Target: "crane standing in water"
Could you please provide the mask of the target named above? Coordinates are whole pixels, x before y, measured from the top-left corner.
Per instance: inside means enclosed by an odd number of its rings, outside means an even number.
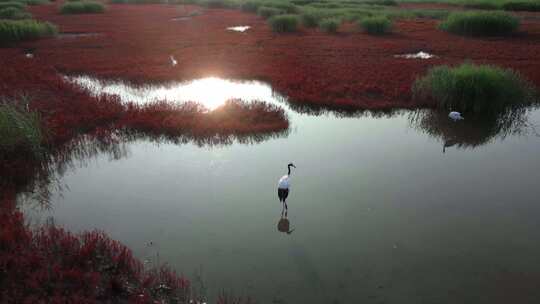
[[[278,184],[278,195],[280,202],[282,202],[286,211],[288,208],[286,201],[287,197],[288,197],[290,185],[290,181],[291,167],[297,168],[291,163],[289,163],[287,167],[288,167],[288,171],[287,175],[282,176],[279,181]]]

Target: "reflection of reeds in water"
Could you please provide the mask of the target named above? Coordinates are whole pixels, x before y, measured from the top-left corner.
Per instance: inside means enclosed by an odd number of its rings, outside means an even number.
[[[109,160],[119,160],[130,156],[129,144],[138,141],[148,141],[158,144],[174,144],[179,145],[192,143],[198,146],[209,146],[213,147],[230,145],[235,143],[248,144],[256,144],[269,139],[287,136],[289,131],[285,130],[280,132],[238,134],[212,134],[208,136],[195,136],[190,134],[168,135],[157,134],[128,129],[120,130],[102,130],[91,134],[81,135],[48,154],[40,163],[36,163],[35,168],[31,171],[32,175],[26,178],[25,185],[21,185],[18,197],[19,203],[38,204],[32,207],[45,208],[51,207],[50,201],[53,193],[61,197],[63,192],[70,187],[62,183],[62,178],[68,171],[86,167],[94,160],[103,155],[107,156]]]
[[[530,108],[521,107],[507,110],[497,114],[487,115],[473,115],[467,116],[463,121],[454,121],[448,118],[448,112],[437,110],[420,110],[413,112],[409,115],[409,122],[412,127],[442,141],[445,148],[452,146],[463,148],[472,148],[486,144],[495,139],[503,139],[510,135],[525,135],[535,131],[528,122],[528,115]]]

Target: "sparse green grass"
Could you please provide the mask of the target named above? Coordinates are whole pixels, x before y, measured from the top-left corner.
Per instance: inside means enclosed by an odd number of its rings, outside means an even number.
[[[295,14],[299,12],[298,7],[291,2],[284,0],[249,0],[244,2],[239,5],[243,11],[250,12],[258,12],[259,7],[264,7],[277,9],[287,14]]]
[[[360,20],[359,25],[363,30],[369,34],[374,35],[380,35],[385,34],[391,31],[392,24],[391,20],[384,16],[375,16],[373,17],[368,17]]]
[[[22,10],[12,7],[7,7],[9,8],[4,8],[0,9],[0,19],[20,20],[23,19],[29,19],[33,16],[31,14]]]
[[[0,3],[12,2],[16,2],[21,4],[24,5],[37,5],[46,4],[50,2],[47,0],[0,0]]]
[[[440,29],[453,33],[462,35],[481,36],[505,35],[514,32],[519,26],[519,19],[509,14],[502,12],[458,12],[450,14],[446,20],[439,25]]]
[[[481,1],[466,3],[462,5],[466,8],[476,9],[489,10],[495,10],[500,9],[500,5],[497,4],[492,1],[487,0],[485,1]]]
[[[42,151],[42,146],[43,136],[41,128],[40,119],[39,115],[35,112],[29,111],[25,103],[18,101],[17,102],[3,98],[0,98],[0,154],[27,153],[37,158],[41,157]]]
[[[53,25],[47,22],[41,22],[33,20],[0,20],[0,45],[3,45],[20,41],[37,39],[39,38],[53,36],[57,33],[57,28]]]
[[[233,0],[198,0],[194,3],[209,8],[217,9],[226,8],[237,8],[239,7],[239,3]]]
[[[466,63],[456,67],[441,66],[435,67],[428,71],[427,75],[416,80],[413,86],[413,97],[421,99],[426,98],[436,101],[440,109],[453,110],[474,113],[490,113],[502,111],[510,107],[532,103],[533,87],[516,72],[511,70],[488,65],[477,65]]]
[[[296,15],[279,15],[271,18],[268,21],[273,31],[276,32],[282,33],[287,32],[293,32],[297,31],[298,23],[298,16]]]
[[[265,19],[269,18],[273,16],[282,14],[285,13],[281,10],[276,8],[268,7],[259,7],[257,11],[257,14]]]
[[[323,19],[319,24],[320,29],[325,32],[330,33],[336,33],[341,23],[342,22],[338,19],[334,18],[329,18],[331,19]]]
[[[27,6],[23,3],[14,1],[9,1],[11,2],[0,2],[0,9],[9,8],[15,8],[20,10],[24,10],[26,7]]]
[[[110,0],[110,3],[117,4],[155,4],[166,3],[166,1],[160,0]],[[188,3],[192,4],[194,4],[197,2],[195,1],[191,2]],[[73,1],[77,2],[81,0],[71,0],[69,1]],[[186,3],[188,2],[187,0]]]
[[[63,14],[90,14],[105,13],[105,7],[102,3],[90,1],[79,1],[77,2],[68,2],[64,4],[60,7],[60,12]]]
[[[363,1],[363,3],[374,5],[392,6],[396,6],[399,4],[394,0],[370,0],[366,1]]]
[[[32,5],[30,6],[37,5],[41,5],[49,3],[49,1],[47,0],[24,0],[22,1],[28,5]]]

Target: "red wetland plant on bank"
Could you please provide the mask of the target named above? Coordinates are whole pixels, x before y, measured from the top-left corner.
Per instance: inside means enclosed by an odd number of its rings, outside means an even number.
[[[240,100],[230,100],[220,107],[211,111],[196,103],[187,103],[176,105],[163,102],[142,106],[130,105],[124,117],[117,123],[121,126],[140,131],[156,134],[164,134],[172,136],[188,135],[197,138],[204,137],[236,135],[245,135],[283,131],[287,129],[289,124],[284,110],[276,106],[261,102],[246,103]]]
[[[187,303],[189,299],[190,282],[165,267],[151,271],[144,271],[141,263],[133,257],[129,249],[116,241],[112,240],[103,233],[98,231],[86,232],[76,235],[53,225],[46,225],[35,231],[30,230],[24,223],[23,215],[15,207],[14,194],[6,191],[0,201],[0,218],[2,225],[0,232],[0,298],[3,303],[76,303],[152,303],[156,300],[175,300],[179,303]]]

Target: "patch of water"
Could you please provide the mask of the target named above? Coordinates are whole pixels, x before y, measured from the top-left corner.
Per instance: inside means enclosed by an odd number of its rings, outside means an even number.
[[[231,31],[242,32],[246,32],[249,28],[250,30],[251,26],[234,26],[232,27],[228,27],[227,30]]]
[[[467,116],[466,120],[455,122],[444,112],[424,110],[416,112],[401,111],[352,117],[332,115],[300,115],[265,83],[253,81],[244,82],[213,78],[159,85],[135,86],[122,82],[108,82],[86,76],[65,78],[95,94],[117,94],[122,100],[144,103],[156,100],[199,101],[212,109],[229,98],[256,99],[278,104],[287,109],[294,125],[288,137],[269,139],[257,145],[232,144],[201,149],[197,144],[131,136],[82,143],[71,148],[72,152],[59,158],[59,178],[67,192],[51,186],[51,208],[42,212],[26,208],[27,219],[54,216],[56,222],[74,231],[100,229],[110,233],[134,250],[137,256],[147,260],[156,253],[176,269],[189,274],[203,265],[208,282],[208,298],[215,301],[221,289],[244,290],[261,303],[360,303],[371,295],[384,294],[389,300],[408,298],[410,303],[439,302],[441,293],[450,297],[446,303],[471,302],[494,291],[491,286],[509,273],[540,272],[538,232],[540,164],[537,160],[540,140],[505,132],[506,123],[497,120],[487,121]],[[286,164],[292,161],[298,166],[293,171],[287,221],[295,231],[292,235],[280,233],[276,227],[283,217],[275,189],[278,178],[286,172]],[[540,122],[540,110],[533,110],[529,115],[534,126]],[[148,253],[148,240],[152,241],[152,255]]]
[[[266,83],[258,81],[237,81],[211,77],[204,78],[191,81],[179,82],[172,82],[163,84],[141,85],[137,86],[123,81],[107,81],[101,80],[88,76],[65,76],[65,80],[88,90],[94,96],[98,96],[103,94],[116,95],[124,102],[133,102],[139,104],[146,104],[158,101],[165,101],[181,103],[186,102],[199,102],[208,109],[212,110],[224,104],[227,100],[234,99],[240,99],[244,101],[261,101],[282,106],[284,97],[276,93],[272,90],[271,86]]]
[[[171,18],[170,21],[184,21],[192,19],[192,17],[190,16],[178,16],[180,17]]]
[[[103,35],[101,33],[89,32],[62,32],[64,33],[59,33],[57,36],[58,39],[71,38],[78,38],[91,37]]]
[[[420,52],[407,54],[394,55],[394,57],[398,58],[413,59],[430,59],[436,57],[435,55],[425,52],[421,51]]]

